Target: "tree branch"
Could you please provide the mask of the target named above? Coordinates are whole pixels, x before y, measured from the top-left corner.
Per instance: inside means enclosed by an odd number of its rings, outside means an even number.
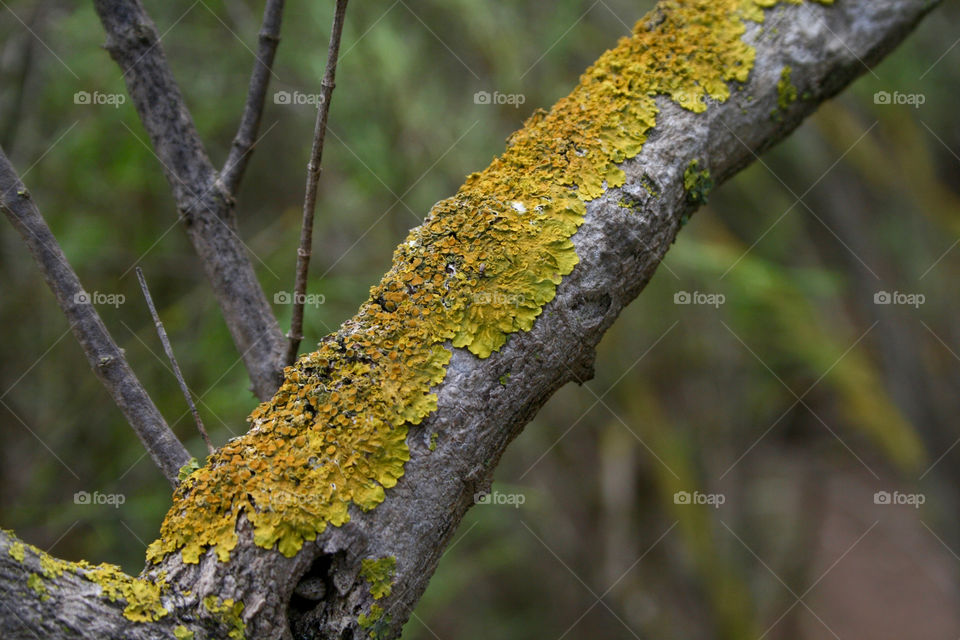
[[[194,418],[198,431],[206,444],[209,453],[213,453],[215,448],[204,426],[181,371],[167,334],[155,306],[141,268],[137,267],[135,271],[143,294],[163,348],[171,364],[173,372],[190,411]]]
[[[276,51],[279,43],[284,0],[268,0],[265,7],[262,26],[259,35],[259,46],[240,125],[221,173],[220,178],[226,192],[235,197],[247,165],[252,154],[260,124]]]
[[[499,350],[485,359],[445,343],[451,354],[442,381],[430,389],[437,397],[436,406],[421,423],[405,425],[409,460],[402,462],[403,474],[378,505],[349,506],[349,519],[313,531],[291,557],[253,542],[270,531],[255,530],[251,519],[289,504],[290,496],[278,495],[275,502],[245,503],[232,529],[214,531],[218,540],[235,541],[226,560],[212,549],[189,554],[189,564],[178,551],[164,555],[142,575],[153,579],[162,574],[178,595],[177,615],[193,630],[187,611],[200,610],[203,597],[214,595],[244,603],[243,618],[249,638],[395,638],[422,593],[442,553],[477,492],[484,491],[505,448],[554,391],[567,382],[590,378],[596,344],[624,306],[645,287],[687,216],[696,208],[705,189],[689,178],[692,161],[720,184],[798,126],[804,117],[893,49],[936,3],[928,0],[845,0],[832,5],[784,3],[767,11],[765,24],[747,23],[742,40],[756,49],[752,69],[731,97],[696,114],[663,95],[656,98],[658,114],[638,154],[617,164],[626,181],[621,186],[597,185],[598,195],[588,200],[581,226],[571,238],[579,260],[528,330],[515,331]],[[202,507],[201,480],[225,469],[229,481],[242,482],[249,472],[273,461],[258,449],[281,441],[264,419],[192,477],[189,490],[179,490],[169,517],[176,519],[181,509]],[[481,214],[445,217],[436,212],[397,250],[398,262],[434,225],[453,224],[442,237],[467,236]],[[394,559],[389,592],[374,599],[363,559]],[[658,32],[671,12],[708,3],[668,0],[637,26],[636,39]],[[359,313],[323,345],[347,350],[362,317]],[[529,144],[557,142],[551,131],[537,129],[538,114],[519,135]],[[309,436],[351,434],[308,424],[289,436],[310,448]],[[295,510],[329,506],[320,495],[327,487],[317,486],[317,494],[298,495]],[[644,49],[659,62],[678,39],[666,37]],[[320,375],[325,363],[316,362],[315,370],[291,368],[289,381],[295,391],[298,376]],[[615,57],[619,74],[644,74],[645,66]],[[784,100],[784,68],[789,66],[799,100]],[[280,485],[259,475],[247,489],[269,493]],[[42,603],[28,594],[18,600],[21,612],[38,610]],[[368,301],[388,314],[396,307],[385,297]],[[294,529],[315,523],[293,518],[276,525]],[[363,428],[362,414],[342,416],[353,429]],[[575,145],[562,158],[576,167],[581,157]],[[604,82],[610,75],[585,75],[581,83]],[[0,631],[14,626],[9,616],[0,618]],[[371,363],[359,360],[350,364],[360,372]],[[319,451],[313,462],[322,466],[328,454]],[[693,29],[710,28],[710,23],[696,20]],[[607,120],[588,125],[615,128]],[[554,110],[571,105],[565,97]],[[331,388],[322,401],[333,403]],[[380,448],[369,455],[387,455]]]
[[[84,291],[77,276],[25,187],[10,164],[4,152],[0,148],[0,206],[24,240],[68,321],[92,368],[112,397],[160,470],[175,488],[178,482],[178,471],[191,457],[167,424],[127,362],[123,353],[112,338],[96,310],[89,294]]]
[[[337,0],[330,38],[326,68],[321,84],[321,98],[318,108],[313,140],[308,168],[303,208],[300,240],[298,249],[291,324],[291,328],[288,337],[288,347],[285,364],[290,365],[295,361],[302,338],[303,316],[310,260],[312,253],[312,236],[319,177],[322,169],[322,154],[332,93],[335,87],[335,75],[346,8],[348,0]]]
[[[107,34],[106,48],[122,70],[128,91],[165,173],[188,235],[210,281],[227,325],[252,380],[254,392],[261,399],[269,398],[279,385],[285,341],[238,233],[232,197],[218,182],[217,174],[206,153],[167,62],[154,25],[138,0],[95,0],[94,5]]]

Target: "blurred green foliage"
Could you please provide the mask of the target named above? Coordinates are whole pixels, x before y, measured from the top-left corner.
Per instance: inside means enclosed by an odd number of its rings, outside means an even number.
[[[780,598],[778,579],[803,592],[816,531],[809,505],[821,479],[845,472],[874,487],[919,487],[938,498],[923,515],[948,543],[960,540],[947,515],[955,511],[957,383],[956,297],[960,129],[953,110],[960,73],[951,22],[960,17],[958,6],[945,6],[901,48],[782,144],[719,190],[687,225],[658,274],[599,345],[596,380],[558,392],[508,452],[497,472],[497,491],[526,495],[522,507],[481,505],[470,511],[406,631],[404,638],[634,637],[743,638],[761,634],[793,600]],[[308,346],[352,314],[389,263],[393,247],[436,201],[454,192],[466,174],[484,166],[535,107],[547,107],[568,91],[581,71],[644,13],[652,2],[423,2],[355,3],[349,9],[322,176],[311,291],[325,295],[325,304],[307,311]],[[15,0],[0,9],[0,143],[15,162],[88,290],[126,296],[123,304],[100,311],[158,405],[194,454],[204,453],[138,293],[132,268],[143,267],[201,414],[217,443],[242,432],[254,401],[242,367],[177,218],[165,180],[131,105],[75,104],[75,93],[124,94],[121,73],[100,47],[104,37],[90,3]],[[135,573],[169,503],[169,490],[89,369],[13,228],[0,224],[0,453],[0,524],[61,557],[116,562]],[[192,114],[215,162],[225,158],[244,100],[262,8],[258,2],[148,2]],[[268,296],[290,289],[314,106],[270,101],[237,208],[242,231]],[[318,92],[332,3],[289,3],[271,91],[308,95]],[[873,304],[877,291],[921,293],[926,301],[919,307]],[[125,494],[122,507],[74,504],[76,491]],[[723,507],[677,504],[673,495],[682,492],[723,493]],[[924,94],[922,107],[877,104],[879,91]],[[681,291],[725,296],[718,306],[674,304]],[[523,104],[476,104],[478,90],[523,96]],[[770,637],[792,637],[789,617]],[[287,308],[276,306],[283,327],[289,320]]]

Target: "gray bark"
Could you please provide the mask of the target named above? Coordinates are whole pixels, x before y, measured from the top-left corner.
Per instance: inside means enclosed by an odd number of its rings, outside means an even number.
[[[271,397],[279,385],[286,343],[258,280],[237,228],[233,196],[220,181],[216,170],[208,157],[167,63],[155,26],[138,0],[94,0],[95,8],[107,33],[106,48],[121,69],[129,93],[169,183],[187,233],[204,268],[236,346],[251,377],[255,394],[262,400]],[[234,188],[239,176],[229,178]],[[242,154],[236,161],[244,161],[248,154]],[[244,131],[252,132],[252,123]]]
[[[366,582],[359,576],[360,558],[395,556],[397,571],[392,594],[375,602],[390,614],[380,638],[395,638],[425,588],[442,553],[477,492],[484,490],[503,451],[553,392],[566,383],[591,377],[596,344],[621,310],[646,286],[693,205],[685,193],[682,176],[690,161],[697,158],[719,184],[797,127],[802,119],[894,48],[936,2],[929,0],[840,0],[834,6],[782,4],[768,13],[764,26],[748,25],[747,40],[757,48],[756,64],[745,87],[723,104],[711,105],[705,113],[693,114],[662,98],[657,123],[640,155],[622,164],[628,182],[588,204],[586,221],[573,238],[580,261],[529,332],[514,334],[499,352],[484,360],[455,348],[444,382],[437,387],[439,410],[409,432],[410,459],[398,484],[387,492],[386,501],[368,513],[351,507],[351,521],[339,528],[330,527],[292,559],[253,545],[250,523],[240,519],[240,541],[227,564],[208,553],[195,565],[184,565],[176,553],[146,573],[154,577],[162,569],[177,593],[170,599],[171,616],[204,635],[195,623],[199,599],[208,594],[243,600],[248,638],[366,638],[370,630],[360,629],[356,617],[373,603]],[[778,107],[777,84],[784,65],[792,66],[792,80],[803,97],[772,118]],[[116,609],[90,597],[82,615],[115,621],[117,629],[126,628]],[[3,567],[10,564],[0,548],[0,588],[15,589],[24,582],[23,572]],[[21,597],[15,604],[22,615],[43,610],[45,615],[80,615],[74,611],[58,614],[35,598]],[[7,612],[0,616],[0,631],[12,638],[31,638]],[[299,582],[315,586],[313,598],[292,595]],[[429,449],[430,433],[442,433],[435,451]],[[143,625],[123,637],[150,637],[139,630],[154,625]],[[78,637],[118,637],[107,630]],[[51,630],[50,638],[68,637]],[[509,383],[499,382],[509,372]]]

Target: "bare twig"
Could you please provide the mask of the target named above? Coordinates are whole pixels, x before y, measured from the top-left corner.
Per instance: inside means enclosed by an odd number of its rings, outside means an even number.
[[[248,93],[240,125],[221,173],[220,180],[228,193],[235,196],[253,150],[263,111],[273,64],[279,40],[284,0],[268,0],[265,7],[262,26],[259,35],[259,44],[254,67],[250,81]]]
[[[213,453],[215,449],[204,426],[182,374],[163,324],[160,319],[142,271],[140,267],[136,267],[136,274],[159,337],[165,352],[172,366],[173,371],[190,410],[194,418],[197,428],[206,444],[209,452]]]
[[[302,338],[303,314],[309,264],[312,251],[312,235],[318,182],[321,171],[321,162],[330,102],[335,83],[335,74],[345,13],[348,0],[337,0],[330,40],[328,56],[325,72],[321,85],[321,99],[318,108],[313,141],[308,169],[303,209],[300,241],[298,249],[291,327],[288,337],[288,347],[286,361],[288,365],[294,363]]]
[[[107,34],[106,48],[122,70],[128,91],[166,176],[187,232],[211,285],[233,339],[252,380],[254,392],[261,399],[270,398],[279,385],[285,348],[284,337],[256,276],[245,246],[238,233],[232,198],[218,181],[216,171],[207,155],[165,56],[155,27],[139,0],[94,0],[94,5]]]
[[[0,148],[0,207],[23,238],[68,321],[91,366],[143,443],[148,453],[173,486],[177,486],[179,469],[191,459],[188,452],[167,424],[125,359],[124,354],[114,341],[92,303],[90,296],[83,289],[78,278],[32,199],[2,150]]]

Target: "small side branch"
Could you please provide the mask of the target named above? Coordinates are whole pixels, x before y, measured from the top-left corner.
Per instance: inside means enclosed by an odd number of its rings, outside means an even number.
[[[307,176],[299,248],[298,246],[291,327],[288,337],[287,365],[293,364],[303,337],[302,332],[304,306],[310,258],[312,253],[312,235],[318,183],[322,167],[321,162],[330,103],[333,90],[335,86],[335,75],[345,13],[348,0],[337,0],[330,40],[328,56],[325,72],[321,85],[321,100],[319,104]]]
[[[23,238],[68,321],[92,368],[141,440],[153,460],[173,486],[177,485],[178,471],[190,458],[188,452],[167,424],[127,362],[123,353],[111,336],[34,202],[5,155],[0,148],[0,207]]]
[[[136,274],[160,340],[167,356],[172,366],[173,371],[188,406],[194,418],[198,430],[205,442],[210,453],[214,452],[215,448],[203,424],[190,392],[186,384],[163,324],[160,319],[142,271],[139,267],[136,267]]]
[[[251,77],[246,101],[240,124],[221,174],[221,182],[228,193],[235,196],[254,148],[256,137],[259,129],[275,55],[279,42],[284,0],[268,0],[265,7],[256,60]]]

